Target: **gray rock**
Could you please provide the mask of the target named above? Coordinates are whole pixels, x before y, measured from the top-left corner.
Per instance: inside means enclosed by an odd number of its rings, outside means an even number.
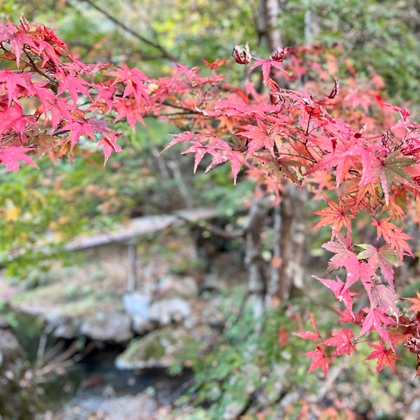
[[[47,324],[44,330],[44,334],[50,334],[52,333],[55,337],[67,339],[73,339],[78,336],[81,323],[81,319],[61,315],[58,310],[53,310],[45,316],[45,320]]]
[[[54,420],[83,420],[88,419],[129,420],[133,419],[138,420],[149,420],[155,418],[158,405],[155,399],[143,392],[136,395],[128,395],[109,398],[102,396],[94,396],[74,398],[63,407],[58,413],[53,416]],[[42,418],[48,418],[43,416]]]
[[[63,319],[63,322],[58,325],[55,329],[53,333],[55,337],[67,339],[73,339],[78,336],[79,331],[81,323],[81,320],[77,319],[65,318],[67,319]]]
[[[21,380],[25,375],[27,367],[26,355],[16,338],[10,331],[0,330],[0,352],[1,356],[0,373],[0,418],[8,419],[17,418],[25,418],[30,419],[35,418],[35,414],[37,410],[36,401],[39,397],[37,393],[36,387],[29,388],[24,385]]]
[[[154,302],[150,306],[149,319],[155,322],[159,325],[163,326],[168,325],[173,321],[179,323],[187,318],[192,315],[190,304],[184,299],[177,297],[170,298],[164,299]]]
[[[280,402],[280,406],[283,408],[285,408],[290,405],[296,403],[299,399],[299,394],[296,392],[290,392],[283,397]]]
[[[6,318],[4,318],[1,314],[0,317],[0,329],[6,329],[11,327],[10,323],[8,322]]]
[[[203,324],[212,326],[217,328],[223,326],[225,322],[225,318],[221,310],[216,306],[212,304],[203,308],[203,309],[200,315],[200,323]]]
[[[167,298],[172,297],[181,297],[187,299],[192,299],[198,297],[198,287],[196,282],[194,278],[189,276],[181,277],[172,275],[168,275],[161,278],[158,283],[158,287],[156,292],[158,296]]]
[[[414,399],[411,404],[410,407],[410,411],[412,412],[416,412],[420,411],[420,399]]]
[[[258,396],[258,400],[262,406],[270,406],[274,404],[280,397],[284,390],[286,383],[285,379],[286,377],[286,373],[290,370],[290,365],[286,364],[275,364],[269,373],[264,387],[261,391]]]
[[[143,318],[141,315],[134,315],[131,317],[132,321],[132,330],[137,334],[142,335],[154,329],[156,325],[156,324],[148,319]]]
[[[117,343],[125,342],[129,340],[133,337],[133,333],[131,329],[131,319],[127,314],[123,314],[116,312],[109,312],[107,313],[97,313],[94,317],[86,319],[82,324],[80,328],[80,333],[89,337],[95,340],[104,341],[109,341]]]
[[[236,420],[243,411],[245,409],[247,402],[247,400],[246,400],[242,402],[233,402],[228,405],[225,410],[223,416],[223,420]]]
[[[209,291],[218,290],[222,289],[223,285],[223,283],[220,279],[220,277],[214,274],[209,274],[204,277],[204,278],[201,284],[200,285],[200,289],[203,291]]]
[[[149,320],[149,313],[150,299],[147,295],[137,292],[136,293],[128,294],[124,295],[123,300],[124,308],[125,312],[133,318],[136,316],[140,316],[147,321]]]

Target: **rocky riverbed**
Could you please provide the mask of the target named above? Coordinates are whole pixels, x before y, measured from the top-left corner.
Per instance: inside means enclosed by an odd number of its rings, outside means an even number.
[[[218,293],[219,283],[214,275],[205,276],[198,281],[193,277],[166,273],[156,283],[152,289],[120,293],[117,284],[111,294],[109,283],[100,276],[76,277],[63,288],[63,279],[52,280],[32,290],[25,290],[19,287],[10,287],[4,280],[0,281],[0,298],[3,303],[3,318],[0,318],[0,327],[21,350],[13,352],[20,357],[15,361],[4,358],[4,364],[10,364],[19,370],[14,376],[19,386],[12,389],[14,394],[18,388],[26,395],[21,379],[26,376],[33,381],[33,388],[40,403],[33,411],[46,411],[36,419],[157,419],[164,418],[174,411],[170,406],[173,400],[191,384],[191,374],[187,372],[192,360],[216,343],[225,322],[224,307],[232,305],[228,297],[223,297]],[[50,359],[40,360],[55,343],[63,343],[57,354]],[[173,378],[167,373],[166,368],[176,365],[183,375]],[[22,414],[21,420],[36,418],[33,412]],[[66,352],[67,356],[57,362],[54,358]],[[12,418],[2,409],[3,420]],[[68,351],[73,346],[78,346],[77,351]],[[189,408],[184,407],[181,411],[186,415]],[[20,340],[27,353],[22,349],[16,337]],[[86,356],[83,351],[83,347],[89,349]],[[60,390],[54,389],[54,382]],[[3,387],[6,396],[9,391]]]

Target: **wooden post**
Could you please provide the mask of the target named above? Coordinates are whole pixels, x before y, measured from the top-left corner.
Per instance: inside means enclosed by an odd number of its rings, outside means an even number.
[[[133,292],[136,288],[136,274],[137,270],[136,255],[136,245],[132,243],[128,244],[128,255],[129,269],[128,276],[127,291],[129,292]]]

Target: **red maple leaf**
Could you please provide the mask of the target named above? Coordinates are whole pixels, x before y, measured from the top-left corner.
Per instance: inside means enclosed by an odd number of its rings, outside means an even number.
[[[10,107],[5,103],[0,103],[0,135],[1,135],[11,129],[23,136],[27,128],[27,121],[25,121],[26,116],[23,113],[23,109],[19,102],[14,102]]]
[[[353,301],[352,296],[354,294],[344,287],[345,285],[340,278],[336,275],[336,281],[322,278],[316,276],[312,276],[326,286],[328,288],[333,291],[334,297],[339,301],[344,301],[346,309],[351,310],[353,305]]]
[[[320,366],[324,373],[324,376],[326,376],[328,371],[328,359],[320,346],[316,346],[316,350],[308,352],[305,355],[308,357],[313,359],[311,363],[309,370],[308,368],[308,373],[310,373],[315,370]]]
[[[353,331],[343,328],[338,332],[334,332],[332,337],[323,341],[322,344],[329,346],[335,346],[336,348],[330,357],[333,358],[342,354],[345,353],[349,356],[353,351],[357,351],[355,346],[352,341],[353,337]]]
[[[380,179],[381,184],[385,195],[386,204],[388,205],[389,201],[389,193],[393,182],[396,180],[402,183],[408,184],[416,188],[417,188],[410,175],[402,168],[413,165],[417,162],[411,158],[403,157],[399,157],[400,151],[398,150],[389,155],[382,161],[377,165],[376,171]]]
[[[74,120],[70,123],[57,132],[58,133],[65,131],[70,131],[71,133],[70,139],[71,149],[72,150],[82,135],[90,138],[94,141],[100,140],[101,137],[110,139],[110,138],[114,139],[110,142],[113,144],[117,134],[113,130],[109,128],[107,122],[102,120],[99,120],[92,118],[87,121],[83,118],[79,118],[78,120]],[[99,133],[100,137],[99,139],[95,133]]]
[[[6,167],[7,171],[11,172],[15,172],[19,171],[20,167],[19,161],[23,161],[28,164],[36,168],[39,168],[32,159],[25,154],[29,151],[34,149],[30,148],[16,147],[10,147],[0,153],[0,162]]]
[[[185,75],[187,79],[191,82],[195,80],[198,77],[196,73],[199,69],[198,67],[194,67],[190,68],[182,64],[178,63],[176,63],[177,68],[174,73],[174,79],[177,78],[183,74]]]
[[[346,284],[345,289],[347,289],[350,287],[360,279],[367,292],[371,302],[372,302],[371,294],[372,282],[372,277],[377,278],[375,271],[368,263],[364,263],[360,261],[354,253],[349,253],[346,259],[334,262],[336,265],[345,267],[347,272]]]
[[[318,328],[317,330],[316,322],[314,318],[310,312],[309,311],[309,315],[312,326],[315,332],[308,331],[301,333],[294,333],[294,335],[304,339],[315,341],[320,339],[321,338]]]
[[[143,118],[139,111],[139,108],[135,100],[128,100],[118,99],[113,106],[115,110],[116,110],[118,114],[114,122],[116,122],[124,118],[125,118],[131,127],[134,133],[136,126],[136,121],[138,121],[144,125],[145,125]]]
[[[116,143],[116,139],[122,134],[119,133],[117,134],[104,134],[102,139],[98,142],[98,147],[102,146],[103,148],[104,156],[105,158],[104,162],[104,166],[105,166],[112,152],[121,152],[122,148]]]
[[[55,129],[63,119],[63,117],[67,119],[68,122],[72,121],[71,111],[75,111],[75,107],[68,103],[69,98],[61,98],[54,96],[50,97],[52,98],[48,97],[45,103],[43,101],[44,111],[45,115],[49,110],[51,114],[51,120],[52,128]]]
[[[367,259],[371,267],[375,270],[380,268],[382,274],[390,285],[393,292],[394,291],[394,287],[393,283],[394,279],[394,275],[392,266],[398,267],[402,262],[396,250],[391,248],[392,247],[388,244],[378,249],[372,245],[366,244],[357,245],[365,250],[358,254],[358,259]]]
[[[77,105],[78,94],[79,92],[91,99],[88,89],[89,84],[80,77],[75,73],[73,74],[69,72],[61,71],[55,75],[59,81],[59,85],[57,94],[59,95],[66,91],[68,91],[73,101],[73,105]]]
[[[398,325],[389,329],[392,343],[394,346],[401,341],[404,345],[408,340],[413,337],[417,337],[418,333],[417,325],[416,321],[411,319],[404,315],[401,315],[398,320],[399,321]]]
[[[0,21],[0,42],[8,42],[11,46],[15,54],[16,58],[17,68],[20,64],[20,57],[23,51],[25,44],[30,46],[35,49],[37,49],[36,45],[30,37],[26,34],[18,30],[19,28],[18,26],[13,24],[9,19],[7,25]]]
[[[391,222],[389,222],[390,218],[384,218],[380,220],[373,219],[372,224],[372,225],[376,227],[377,231],[377,235],[378,239],[381,237],[385,238],[384,239],[387,243],[391,243],[392,242],[392,238],[394,235],[394,230],[398,228],[396,225]]]
[[[377,231],[377,235],[378,239],[382,236],[387,243],[397,250],[399,254],[400,259],[405,253],[412,256],[412,254],[409,244],[405,241],[412,239],[412,237],[404,233],[402,228],[398,228],[396,225],[391,222],[389,222],[390,218],[386,218],[379,220],[373,219],[372,225],[376,227]]]
[[[95,103],[100,102],[105,102],[107,106],[107,111],[109,112],[112,110],[113,106],[113,101],[116,90],[115,86],[103,83],[104,84],[99,84],[95,86],[97,93],[95,100]]]
[[[372,295],[373,305],[383,308],[386,312],[397,317],[399,316],[399,311],[395,303],[399,300],[395,294],[395,292],[384,285],[380,284],[380,285],[373,284],[372,291]]]
[[[351,251],[352,245],[351,240],[351,236],[348,234],[346,238],[338,232],[333,228],[333,236],[335,240],[329,242],[322,245],[322,247],[335,254],[331,259],[331,263],[337,264],[335,263],[346,258],[351,254],[355,254]]]
[[[388,365],[392,371],[396,374],[396,370],[395,363],[396,360],[400,360],[399,358],[391,348],[387,349],[386,348],[381,340],[379,345],[373,344],[368,344],[375,350],[365,359],[368,360],[378,359],[377,366],[377,372],[383,371],[384,367]]]
[[[183,152],[182,154],[195,153],[194,173],[196,171],[199,164],[206,153],[208,153],[214,157],[206,169],[206,173],[218,165],[226,162],[230,162],[234,179],[234,183],[236,184],[236,180],[242,164],[248,164],[243,158],[242,153],[234,150],[226,142],[214,135],[206,134],[195,134],[191,132],[186,132],[179,135],[174,135],[175,138],[170,143],[163,151],[164,151],[178,143],[183,142],[192,143],[191,147]]]
[[[340,309],[333,306],[332,305],[332,309],[336,311],[340,316],[341,314],[341,318],[338,319],[338,322],[347,323],[353,323],[358,324],[359,320],[359,317],[353,311],[346,308],[345,312],[341,310]]]
[[[334,80],[335,82],[334,88],[332,90],[329,95],[325,95],[328,97],[326,98],[332,99],[336,98],[339,92],[339,89],[340,87],[338,79],[335,78]]]
[[[395,234],[392,241],[391,245],[395,247],[395,248],[401,256],[405,255],[409,255],[413,257],[413,254],[409,245],[406,240],[410,240],[413,239],[412,237],[407,234],[403,233],[403,228],[398,228],[400,229],[395,230]]]
[[[252,125],[248,125],[240,127],[241,131],[236,134],[240,137],[244,137],[250,139],[248,145],[248,151],[247,156],[250,157],[257,151],[265,147],[274,157],[274,150],[273,152],[275,138],[278,134],[278,128],[276,131],[276,127],[269,127],[265,124],[259,120],[257,120],[257,126]]]
[[[390,337],[387,330],[382,326],[393,326],[397,323],[390,317],[385,314],[385,310],[381,307],[377,307],[369,311],[363,323],[362,329],[360,333],[360,337],[371,330],[376,330],[382,339],[390,344]]]
[[[323,155],[310,171],[307,172],[307,175],[320,170],[331,170],[335,167],[336,185],[337,187],[343,182],[350,170],[356,167],[356,162],[361,160],[363,163],[363,169],[366,170],[365,179],[371,179],[368,175],[371,170],[370,166],[372,158],[370,153],[361,145],[357,143],[349,145],[347,142],[336,146],[335,151],[332,143],[330,147],[332,152]]]
[[[19,72],[13,72],[6,68],[4,71],[0,71],[0,82],[5,84],[8,100],[8,105],[10,106],[12,101],[18,101],[18,95],[23,89],[28,90],[31,84],[31,80],[28,74],[23,73]]]
[[[204,64],[209,68],[213,70],[213,69],[221,67],[227,60],[225,59],[217,59],[212,63],[208,62],[207,60],[203,60]]]
[[[256,62],[251,66],[251,70],[260,66],[261,66],[261,70],[263,77],[265,81],[269,80],[269,76],[271,69],[271,67],[274,67],[279,70],[282,74],[282,75],[288,79],[290,79],[289,75],[288,74],[284,69],[281,63],[277,61],[273,60],[266,60],[254,57],[254,58]]]

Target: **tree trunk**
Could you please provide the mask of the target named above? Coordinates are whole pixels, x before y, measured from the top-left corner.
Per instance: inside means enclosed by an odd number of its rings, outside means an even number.
[[[298,189],[297,185],[287,184],[281,200],[280,209],[281,224],[279,234],[281,264],[278,273],[278,286],[276,291],[276,295],[281,301],[290,297],[298,293],[302,293],[304,281],[304,276],[303,261],[306,248],[305,223],[304,219],[305,213],[306,191]]]
[[[320,20],[318,15],[309,8],[305,11],[304,24],[305,25],[304,32],[305,42],[307,46],[313,45],[316,39],[319,34],[320,30]]]
[[[262,195],[255,197],[249,213],[249,217],[248,224],[246,228],[246,250],[245,263],[248,269],[248,290],[253,306],[254,318],[259,319],[264,311],[267,286],[266,276],[264,270],[264,261],[261,254],[261,236],[267,217],[269,211],[271,207],[271,203],[268,195],[262,192]]]
[[[257,29],[259,44],[266,43],[270,50],[274,52],[278,47],[282,48],[283,43],[281,33],[277,25],[277,21],[280,11],[279,0],[260,0],[259,2],[257,16],[255,16],[255,21]]]

